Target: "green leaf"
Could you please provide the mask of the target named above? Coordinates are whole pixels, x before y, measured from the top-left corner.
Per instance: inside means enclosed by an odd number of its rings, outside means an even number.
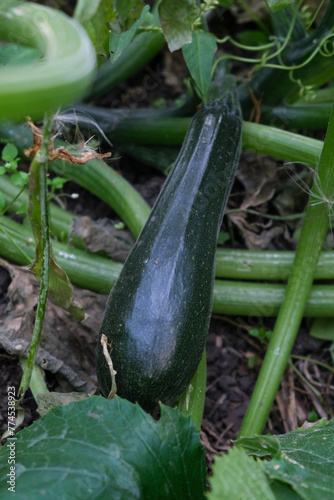
[[[334,477],[333,473],[334,461],[334,420],[329,421],[323,420],[316,426],[313,426],[306,429],[298,429],[284,435],[277,436],[281,446],[283,453],[281,457],[265,463],[265,469],[270,478],[275,479],[290,484],[294,490],[305,500],[328,500],[333,497],[334,485]]]
[[[268,6],[271,10],[272,12],[276,12],[286,7],[294,4],[294,0],[266,0],[266,2]]]
[[[242,500],[257,500],[261,499],[270,500],[276,500],[276,499],[269,485],[269,481],[264,471],[263,463],[248,456],[246,452],[241,448],[234,447],[230,450],[228,454],[216,458],[213,467],[213,475],[210,480],[211,490],[207,496],[208,500],[221,500],[225,499]]]
[[[113,9],[111,0],[98,0],[93,2],[90,0],[80,0],[76,7],[74,17],[83,25],[92,41],[98,53],[104,52],[103,51],[102,47],[105,40],[109,35],[108,23],[114,19],[115,13]]]
[[[123,500],[145,499],[160,500],[204,500],[205,478],[204,452],[200,444],[199,434],[191,419],[183,417],[177,410],[163,406],[160,420],[156,421],[138,406],[117,397],[111,401],[98,396],[92,396],[86,400],[55,408],[31,426],[19,432],[15,443],[16,455],[16,499],[42,499],[46,493],[49,498],[66,499],[81,498]],[[8,498],[7,488],[8,460],[9,448],[5,445],[0,451],[0,497]]]
[[[101,1],[102,0],[96,0],[93,2],[90,0],[78,0],[76,4],[76,5],[73,17],[79,22],[82,24],[84,24],[90,21],[96,13],[98,11]]]
[[[57,264],[53,255],[52,255],[50,260],[49,279],[49,294],[48,296],[52,302],[70,313],[78,321],[82,321],[86,315],[81,305],[74,300],[74,294],[73,287],[64,269],[63,269]],[[39,265],[35,266],[32,263],[31,268],[38,280],[40,278],[39,273]]]
[[[276,480],[292,487],[295,493],[305,500],[331,500],[334,487],[333,467],[334,463],[334,420],[329,421],[323,420],[317,425],[304,429],[300,428],[283,435],[271,436],[262,436],[251,438],[241,438],[236,441],[236,446],[242,446],[249,454],[272,457],[271,461],[264,462],[264,470],[271,480]]]
[[[2,213],[4,211],[6,203],[3,193],[0,190],[0,213]]]
[[[211,80],[211,73],[214,55],[217,48],[217,42],[211,34],[204,32],[193,32],[191,43],[183,46],[182,49],[182,53],[190,73],[200,91],[202,96],[206,96]]]
[[[123,32],[128,31],[137,20],[141,17],[144,6],[143,0],[113,0],[114,11],[116,11],[116,15],[115,19],[111,23],[111,29],[119,34]]]
[[[128,31],[118,34],[112,31],[110,34],[109,47],[110,55],[110,59],[112,63],[118,59],[122,53],[131,42],[136,33],[137,30],[140,24],[143,20],[149,10],[149,6],[147,4],[142,11],[140,18],[136,21]]]
[[[274,481],[270,483],[271,488],[277,500],[301,500],[301,496],[294,492],[290,486],[284,483],[282,483],[278,481]]]
[[[12,174],[11,179],[12,183],[17,186],[26,186],[28,182],[28,180],[29,174],[25,172],[19,171],[21,172],[14,172],[16,173]]]
[[[262,435],[257,437],[251,438],[242,437],[236,440],[235,444],[242,447],[247,450],[248,454],[254,455],[258,457],[265,457],[269,456],[273,458],[281,455],[281,445],[276,436],[266,435]]]
[[[307,418],[308,422],[309,422],[313,423],[318,421],[319,420],[319,416],[315,409],[313,408],[309,414]]]
[[[46,415],[50,410],[50,409],[61,405],[65,406],[73,402],[81,401],[86,399],[90,396],[84,393],[74,392],[69,393],[51,392],[41,393],[38,396],[38,405],[37,412],[42,416]]]
[[[48,179],[47,183],[55,189],[62,189],[65,183],[66,183],[70,180],[69,179],[57,176],[52,179]]]
[[[223,245],[228,241],[230,240],[230,235],[229,233],[225,231],[221,231],[219,234],[218,239],[218,243],[219,245]]]
[[[262,343],[266,343],[271,336],[272,336],[272,332],[271,331],[267,331],[265,327],[261,327],[260,329],[253,329],[248,332],[251,336],[257,337]]]
[[[18,154],[18,151],[15,145],[10,143],[9,143],[7,144],[6,144],[2,152],[2,159],[7,162],[10,162],[16,158]]]
[[[159,6],[159,15],[162,28],[170,51],[172,52],[187,44],[191,43],[192,39],[192,25],[200,13],[200,9],[196,0],[162,0]]]

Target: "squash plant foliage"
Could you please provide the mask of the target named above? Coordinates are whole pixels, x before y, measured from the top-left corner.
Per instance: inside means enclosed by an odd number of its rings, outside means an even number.
[[[201,100],[205,109],[213,105],[209,91],[213,75],[228,72],[231,53],[216,58],[218,44],[231,43],[258,56],[243,59],[251,63],[254,73],[250,82],[239,84],[236,91],[244,118],[251,114],[259,119],[260,99],[263,124],[289,123],[291,128],[302,125],[308,128],[327,127],[333,94],[329,88],[324,106],[308,106],[320,86],[332,80],[334,73],[333,57],[330,46],[334,23],[334,2],[330,2],[320,24],[312,30],[305,28],[298,4],[291,0],[268,0],[274,36],[269,37],[266,30],[243,36],[256,41],[256,46],[249,47],[229,35],[220,40],[207,30],[206,16],[214,9],[230,9],[233,0],[208,0],[201,3],[196,0],[160,0],[152,10],[140,0],[125,2],[118,0],[78,0],[72,18],[54,9],[30,2],[0,0],[0,38],[8,44],[0,47],[0,64],[4,65],[0,78],[0,135],[16,144],[3,149],[0,175],[10,174],[12,184],[25,185],[28,176],[17,175],[17,156],[24,148],[19,126],[2,120],[24,121],[27,114],[35,120],[44,119],[44,132],[34,128],[34,146],[40,149],[33,161],[29,178],[30,198],[29,214],[37,248],[33,269],[41,284],[50,290],[50,298],[81,318],[83,312],[73,303],[71,286],[65,272],[57,266],[51,246],[47,216],[47,156],[61,154],[75,160],[62,145],[58,150],[52,147],[52,117],[58,109],[79,100],[92,101],[142,67],[167,43],[171,51],[181,49],[195,90],[190,103],[192,115]],[[198,429],[204,403],[205,358],[191,383],[192,391],[186,389],[175,408],[161,404],[159,418],[155,419],[137,404],[117,396],[111,400],[98,395],[52,408],[31,426],[9,436],[0,450],[0,498],[37,499],[45,498],[148,499],[282,499],[330,499],[334,490],[334,481],[332,472],[334,441],[333,421],[325,421],[278,436],[252,436],[262,433],[264,414],[258,428],[250,416],[244,425],[242,435],[227,454],[216,459],[210,479],[210,491],[206,487],[207,474],[204,453]],[[242,144],[254,150],[271,154],[292,154],[288,146],[284,153],[280,139],[301,144],[300,151],[319,162],[320,167],[316,188],[326,178],[327,190],[312,191],[318,201],[324,194],[326,203],[312,203],[310,210],[331,210],[333,178],[329,175],[334,129],[331,117],[324,148],[315,141],[260,125],[245,124]],[[132,213],[121,207],[122,218],[137,238],[150,210],[130,186],[113,173],[113,189],[130,200]],[[176,105],[163,116],[163,133],[168,129],[168,116],[173,116],[174,133],[163,137],[171,146],[180,145],[190,121],[186,117],[176,121],[186,107]],[[69,165],[64,175],[93,190],[99,185],[90,176],[97,157],[90,150],[93,160],[78,173],[77,165]],[[278,368],[274,365],[272,390],[268,379],[262,380],[266,405],[270,407],[289,354],[286,350]],[[126,144],[129,134],[117,113],[107,120],[103,111],[102,133],[110,128],[117,139]],[[28,361],[21,388],[24,394],[31,381],[38,341],[37,329],[32,344],[35,351]],[[42,325],[47,293],[41,293],[37,317]],[[192,376],[200,359],[204,344],[204,339],[189,372]],[[107,288],[115,281],[122,267],[116,263]],[[110,172],[106,166],[99,166],[103,184]],[[100,188],[100,197],[110,203],[109,186],[105,192]],[[163,401],[171,405],[180,395],[178,391]],[[146,406],[151,410],[158,400],[154,393]],[[54,162],[53,171],[64,174],[59,162]],[[140,124],[147,110],[138,110],[137,118]],[[6,197],[0,195],[0,208],[5,211]],[[92,116],[101,116],[101,110],[91,107]],[[317,261],[318,256],[307,254],[307,261]],[[236,164],[240,136],[233,159]],[[169,177],[166,189],[174,187]],[[315,271],[309,273],[309,288]],[[141,138],[137,120],[136,137]],[[292,332],[287,345],[294,344]],[[110,379],[103,391],[109,393]],[[108,64],[100,62],[107,56]],[[184,132],[177,131],[176,122]],[[305,275],[301,267],[298,276]],[[100,67],[95,71],[96,59]],[[321,229],[326,234],[328,225]]]

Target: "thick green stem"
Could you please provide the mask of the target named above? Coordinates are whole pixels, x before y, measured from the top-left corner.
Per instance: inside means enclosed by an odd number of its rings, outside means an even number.
[[[79,23],[57,10],[32,3],[13,0],[1,0],[0,5],[0,39],[32,47],[39,49],[43,56],[43,60],[29,65],[5,65],[1,68],[0,81],[0,116],[7,119],[22,120],[28,115],[36,119],[41,119],[46,110],[54,110],[61,106],[70,104],[79,99],[87,92],[93,79],[96,57],[93,46],[86,32]]]
[[[243,149],[254,151],[286,160],[306,163],[314,167],[318,162],[323,144],[321,141],[290,132],[271,126],[257,124],[244,121],[242,135]],[[113,122],[104,122],[104,131],[111,141],[115,144],[164,145],[176,146],[182,144],[190,122],[190,118],[125,118],[117,123]],[[277,119],[276,123],[281,126],[283,122]],[[271,125],[276,125],[274,120]]]
[[[176,406],[183,415],[192,417],[198,429],[200,430],[204,409],[206,385],[206,350],[204,350],[203,356],[196,372],[188,387],[185,390],[181,396]]]
[[[239,434],[247,437],[262,433],[273,402],[290,355],[305,309],[310,293],[316,267],[329,226],[329,218],[334,192],[334,115],[332,111],[316,177],[310,197],[294,262],[284,298],[254,391]]]
[[[47,171],[49,147],[52,130],[52,115],[46,113],[44,120],[44,130],[41,148],[37,153],[31,165],[30,175],[32,178],[32,190],[29,209],[33,233],[41,231],[39,237],[35,237],[37,246],[41,245],[39,249],[41,259],[40,280],[40,289],[34,327],[27,361],[27,365],[24,371],[19,390],[19,395],[21,399],[24,397],[25,393],[29,387],[41,336],[48,294],[50,253],[50,239],[48,213],[47,176]],[[36,213],[36,206],[33,197],[39,197],[40,213]]]
[[[269,155],[284,160],[305,163],[314,168],[318,163],[324,142],[273,127],[252,123],[244,122],[243,129],[243,149]]]
[[[77,166],[61,160],[58,160],[50,163],[50,170],[59,175],[70,179],[85,188],[105,202],[115,210],[120,216],[136,239],[142,228],[150,213],[150,207],[143,198],[125,178],[103,162],[99,160],[91,160],[83,165]]]
[[[217,314],[225,314],[249,316],[249,320],[252,324],[262,317],[273,317],[277,315],[284,296],[285,286],[281,284],[270,284],[239,281],[215,280],[214,291],[213,312]],[[122,268],[121,264],[99,256],[89,254],[80,250],[72,248],[58,242],[53,242],[53,250],[58,263],[67,273],[72,283],[80,287],[107,294],[118,277]],[[0,225],[5,228],[6,232],[14,242],[16,247],[9,241],[5,234],[0,231],[0,255],[18,264],[25,265],[31,263],[17,248],[21,247],[31,260],[34,256],[34,247],[31,241],[31,233],[21,225],[3,216],[0,219]],[[334,317],[334,285],[314,285],[305,309],[304,317]]]
[[[294,129],[303,129],[314,130],[325,129],[327,126],[331,109],[331,103],[327,102],[313,103],[311,103],[286,106],[279,106],[273,107],[265,106],[261,106],[261,122]]]
[[[289,251],[259,251],[218,248],[216,254],[216,277],[221,278],[241,280],[252,280],[256,281],[261,280],[267,281],[274,280],[280,281],[287,280],[291,273],[295,252]],[[314,279],[321,280],[330,280],[334,279],[334,251],[326,251],[321,253],[315,273]]]
[[[311,166],[315,166],[318,162],[323,144],[321,141],[283,130],[273,127],[246,122],[244,121],[242,135],[242,143],[243,150],[249,150],[273,156],[285,160],[301,162],[306,163]],[[127,122],[124,119],[109,135],[110,140],[116,144],[129,143],[160,145],[181,145],[184,138],[190,122],[190,118],[165,118],[167,119],[141,120],[134,119]]]
[[[222,248],[217,248],[216,257],[216,270],[215,274],[217,278],[237,279],[246,280],[286,280],[290,274],[295,253],[291,251],[258,251]],[[51,233],[63,242],[68,242],[71,237],[71,246],[81,249],[86,249],[82,239],[71,233],[72,221],[76,216],[72,213],[59,207],[51,202],[50,207],[50,212],[51,218],[50,223]],[[334,252],[328,251],[321,254],[315,273],[315,279],[329,280],[334,278]],[[10,204],[12,200],[20,192],[20,188],[12,184],[9,177],[1,176],[1,188],[7,204]],[[9,212],[16,213],[21,204],[27,201],[28,194],[24,190],[10,207]]]
[[[78,248],[85,248],[81,238],[75,238],[75,235],[71,233],[72,222],[75,215],[53,203],[51,203],[49,207],[50,215],[50,230],[52,235],[63,241],[67,242],[71,238],[72,244]],[[23,190],[12,183],[9,176],[3,175],[1,178],[1,192],[2,192],[6,202],[6,210],[10,213],[17,213],[17,212],[23,204],[27,203],[28,199],[28,191],[25,189]]]
[[[77,112],[82,112],[96,120],[104,131],[105,130],[116,143],[119,139],[123,142],[123,135],[129,124],[130,128],[137,122],[129,122],[133,120],[145,119],[146,121],[166,118],[166,119],[186,117],[194,113],[193,98],[180,107],[172,106],[160,109],[149,108],[121,109],[111,110],[104,108],[98,108],[91,106],[80,105],[75,108]],[[292,129],[312,130],[325,129],[327,126],[330,114],[332,100],[330,94],[325,101],[321,101],[321,94],[318,101],[302,102],[291,105],[281,105],[275,106],[261,105],[261,124],[265,124],[279,128]],[[164,142],[170,141],[177,142],[177,136],[165,133],[164,135],[159,135],[160,140]],[[84,129],[92,126],[90,125],[85,118],[85,122],[78,116],[78,123]],[[124,120],[124,124],[118,125],[121,120]],[[168,121],[166,125],[169,129],[169,123],[173,123]],[[183,130],[178,125],[178,131]],[[145,140],[152,141],[152,137]],[[131,130],[125,133],[130,134]],[[129,134],[128,138],[132,138]]]
[[[318,164],[323,145],[322,141],[314,139],[266,125],[244,122],[242,134],[243,149],[270,155],[284,160],[302,162],[314,167]],[[125,118],[114,131],[120,143],[129,143],[181,145],[184,138],[190,122],[190,118],[169,118],[152,120]],[[30,132],[24,126],[18,126],[8,123],[0,122],[0,140],[12,140],[20,151],[30,146],[32,141]],[[75,170],[80,173],[82,168],[71,166],[71,177],[73,173],[73,181],[80,177],[78,173],[75,177]],[[98,161],[87,162],[87,170],[91,170],[93,165]],[[90,179],[87,178],[89,174],[85,173],[89,190]],[[58,161],[52,163],[59,165]],[[65,171],[65,166],[61,171]]]
[[[88,253],[55,241],[53,241],[53,247],[54,255],[58,263],[67,273],[72,283],[83,288],[89,289],[101,293],[109,293],[112,286],[121,271],[122,265],[109,259],[94,255]],[[0,255],[9,260],[21,265],[29,265],[35,256],[35,251],[31,233],[28,229],[21,225],[6,217],[2,216],[0,219],[0,227],[5,229],[6,233],[0,232]],[[7,234],[11,237],[12,242],[7,238]],[[21,247],[24,251],[24,254],[19,250]]]
[[[217,248],[216,257],[216,265],[215,274],[216,278],[222,278],[242,280],[251,280],[255,281],[262,280],[287,280],[290,274],[295,253],[291,251],[258,251],[221,248]],[[81,238],[76,236],[71,232],[72,222],[76,216],[70,212],[62,209],[51,202],[50,207],[50,227],[52,235],[56,237],[63,242],[68,242],[71,236],[71,247],[85,250],[86,248]],[[328,251],[321,254],[319,260],[315,273],[314,279],[328,280],[334,279],[334,252]],[[18,192],[19,194],[20,189],[12,184],[10,180],[7,176],[1,176],[1,189],[8,205]],[[28,196],[24,191],[11,206],[9,212],[15,213],[22,203],[26,201]],[[87,253],[87,261],[89,261],[89,256]],[[72,248],[66,250],[72,252]]]
[[[50,169],[60,175],[65,176],[76,182],[110,205],[120,216],[129,228],[134,236],[138,236],[150,212],[150,208],[136,190],[119,174],[99,160],[92,160],[79,167],[62,161],[50,162]],[[244,122],[243,129],[243,148],[274,156],[291,161],[303,162],[313,167],[317,165],[324,142],[285,131],[272,127]],[[0,138],[14,141],[20,151],[31,145],[31,134],[26,127],[16,126],[6,123],[0,123]],[[140,131],[140,126],[144,131],[147,124],[149,132],[147,136],[152,137],[160,133],[151,122],[141,121],[141,126],[136,120],[132,120],[130,130],[133,134],[133,140]],[[187,118],[162,120],[164,128],[174,127],[174,123],[182,123],[182,134],[177,135],[177,142],[181,143],[189,123]]]

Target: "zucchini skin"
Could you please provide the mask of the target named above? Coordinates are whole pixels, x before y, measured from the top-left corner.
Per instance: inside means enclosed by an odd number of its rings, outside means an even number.
[[[211,313],[217,239],[227,201],[233,182],[240,153],[242,120],[232,77],[228,77],[223,94],[219,84],[213,84],[207,105],[194,116],[180,152],[145,225],[124,266],[121,273],[110,294],[99,335],[105,334],[111,347],[110,353],[116,373],[117,394],[133,402],[137,402],[147,411],[154,411],[160,402],[172,406],[190,382],[200,362],[205,345]],[[98,380],[103,395],[108,396],[111,384],[111,378],[99,340],[96,355]]]

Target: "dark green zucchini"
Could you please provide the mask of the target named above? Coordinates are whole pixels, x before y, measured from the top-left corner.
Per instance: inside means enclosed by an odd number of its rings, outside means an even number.
[[[227,77],[223,84],[212,84],[206,105],[194,116],[178,157],[153,208],[149,218],[129,256],[118,279],[111,292],[100,331],[107,336],[110,347],[110,353],[116,373],[117,395],[139,403],[146,411],[153,411],[160,401],[170,405],[174,404],[194,375],[204,350],[211,312],[215,254],[218,234],[227,200],[233,183],[240,152],[242,120],[233,77]],[[111,377],[99,340],[97,350],[97,373],[102,393],[107,397],[111,387]]]

